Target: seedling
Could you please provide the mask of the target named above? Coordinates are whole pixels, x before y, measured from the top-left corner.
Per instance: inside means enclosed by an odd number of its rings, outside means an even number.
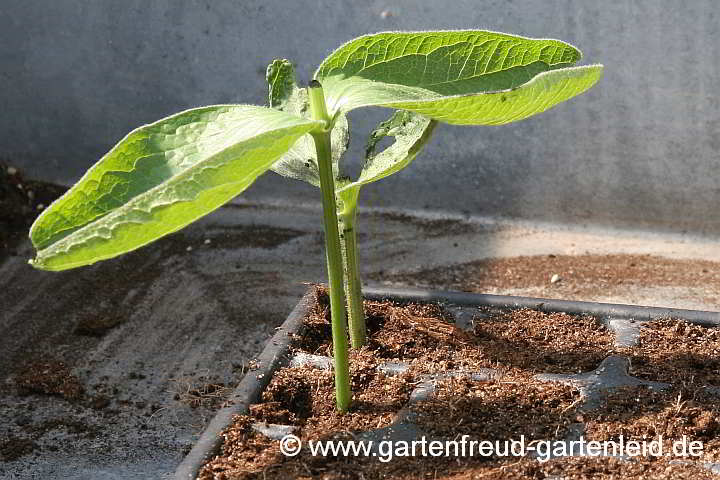
[[[349,305],[350,336],[355,347],[366,342],[355,234],[356,208],[361,187],[399,171],[411,163],[428,140],[437,122],[464,125],[498,125],[524,119],[542,112],[589,89],[602,77],[602,65],[572,67],[582,57],[579,50],[562,41],[528,38],[487,31],[438,31],[434,32],[387,32],[360,37],[341,46],[322,62],[307,89],[296,86],[291,63],[279,59],[269,66],[270,108],[247,105],[219,105],[190,109],[132,131],[95,164],[67,193],[51,205],[35,222],[29,234],[38,254],[30,262],[35,268],[58,271],[83,266],[126,253],[182,228],[230,201],[269,169],[311,183],[321,189],[330,295],[337,409],[347,411],[351,398],[348,359],[348,324],[345,299]],[[400,110],[372,132],[366,163],[357,181],[344,178],[339,162],[349,140],[346,112],[365,106],[379,106]],[[385,136],[395,136],[395,144],[376,154],[375,143]]]

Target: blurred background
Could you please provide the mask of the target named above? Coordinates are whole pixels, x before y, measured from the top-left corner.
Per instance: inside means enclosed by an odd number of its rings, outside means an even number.
[[[558,38],[578,46],[584,53],[583,63],[605,63],[605,78],[589,92],[546,113],[516,124],[486,128],[440,126],[429,146],[410,169],[364,190],[365,205],[432,210],[563,223],[577,223],[704,234],[720,234],[720,217],[713,215],[720,193],[715,177],[720,119],[717,94],[720,89],[720,49],[714,47],[718,35],[720,7],[712,0],[692,1],[680,8],[672,1],[531,1],[455,0],[447,4],[431,0],[274,2],[247,0],[182,1],[30,0],[1,3],[0,157],[33,178],[69,185],[132,128],[190,107],[221,103],[266,104],[265,68],[273,58],[284,57],[296,63],[299,81],[305,85],[322,59],[343,42],[365,33],[389,30],[484,28],[528,36]],[[289,198],[293,201],[316,201],[317,193],[309,186],[268,173],[243,196],[248,199]],[[349,157],[357,163],[369,130],[390,112],[362,111],[352,114],[355,135]]]

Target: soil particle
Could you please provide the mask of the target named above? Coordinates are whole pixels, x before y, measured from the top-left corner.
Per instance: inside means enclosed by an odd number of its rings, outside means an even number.
[[[24,396],[35,394],[59,396],[67,400],[74,401],[81,399],[84,394],[84,388],[76,376],[71,373],[69,367],[62,362],[54,361],[48,362],[40,362],[32,363],[25,368],[26,369],[16,376],[14,382],[20,395]]]

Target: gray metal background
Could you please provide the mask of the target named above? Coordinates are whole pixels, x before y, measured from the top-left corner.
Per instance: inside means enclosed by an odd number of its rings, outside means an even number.
[[[500,0],[286,1],[75,0],[2,2],[0,8],[0,155],[35,178],[70,184],[131,128],[186,108],[215,103],[265,103],[264,69],[271,58],[287,57],[296,63],[301,81],[306,82],[317,64],[338,44],[364,33],[393,29],[484,28],[537,37],[551,37],[569,41],[584,50],[585,63],[604,62],[607,75],[591,92],[540,116],[514,125],[493,128],[440,126],[430,146],[412,167],[364,193],[364,205],[436,209],[564,223],[586,223],[710,234],[720,234],[720,218],[715,209],[720,197],[715,167],[718,147],[720,72],[718,29],[720,2],[705,0],[680,4],[674,1],[568,0],[519,1]],[[268,173],[245,196],[249,198],[317,199],[315,190]],[[359,153],[371,121],[380,118],[371,112],[352,116],[362,134],[355,136],[353,153]]]

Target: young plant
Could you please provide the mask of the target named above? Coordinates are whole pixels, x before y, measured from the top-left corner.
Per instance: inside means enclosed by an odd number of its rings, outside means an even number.
[[[455,124],[498,125],[523,119],[541,112],[590,88],[602,75],[602,65],[566,68],[581,59],[581,53],[570,45],[553,40],[536,40],[485,31],[460,31],[454,32],[386,33],[360,37],[340,47],[321,64],[315,75],[326,87],[326,95],[335,106],[332,156],[347,301],[347,310],[351,344],[357,349],[366,343],[366,333],[356,240],[356,212],[361,187],[396,173],[409,165],[429,140],[438,121]],[[352,181],[342,174],[339,162],[349,142],[348,123],[344,113],[352,108],[375,105],[400,108],[386,121],[381,123],[371,134],[367,144],[365,165],[356,181]],[[296,84],[292,65],[286,60],[276,60],[268,67],[269,101],[271,107],[301,115],[308,109],[305,94]],[[317,164],[310,142],[301,140],[271,168],[276,173],[320,186]],[[395,137],[395,142],[381,153],[375,153],[375,145],[386,136]]]
[[[365,332],[355,239],[355,220],[359,188],[399,171],[411,162],[428,139],[437,122],[465,125],[498,125],[526,118],[544,111],[591,88],[602,76],[602,65],[572,67],[582,56],[575,47],[557,40],[533,39],[480,30],[476,31],[388,32],[360,37],[338,48],[321,64],[307,88],[297,87],[289,61],[275,61],[268,69],[271,108],[246,105],[217,105],[187,110],[132,131],[95,164],[66,194],[51,205],[34,223],[29,234],[38,254],[29,263],[43,270],[63,270],[87,265],[131,251],[176,231],[220,207],[245,190],[266,170],[307,181],[321,189],[329,283],[337,408],[346,412],[351,400],[348,354],[345,283],[350,314],[350,331],[355,346],[364,344]],[[374,132],[368,145],[368,159],[360,176],[354,183],[342,176],[339,161],[349,139],[346,112],[363,106],[379,106],[400,110]],[[375,143],[384,136],[395,136],[396,142],[381,153],[374,153]]]
[[[354,182],[342,175],[339,160],[349,144],[348,121],[342,112],[338,115],[332,138],[332,148],[333,172],[335,176],[335,191],[338,214],[347,304],[347,310],[351,344],[357,349],[366,343],[366,330],[363,309],[362,285],[359,272],[356,242],[356,216],[359,193],[362,186],[390,175],[408,166],[429,139],[437,122],[424,116],[407,111],[396,111],[390,119],[382,123],[371,133],[366,149],[366,163],[358,179]],[[286,60],[276,60],[268,66],[267,75],[270,106],[281,110],[292,109],[293,113],[301,115],[308,100],[303,100],[303,90],[297,87],[292,65]],[[272,168],[276,173],[320,187],[317,163],[311,142],[300,140]],[[376,144],[387,135],[397,138],[394,144],[378,154],[374,153]]]

